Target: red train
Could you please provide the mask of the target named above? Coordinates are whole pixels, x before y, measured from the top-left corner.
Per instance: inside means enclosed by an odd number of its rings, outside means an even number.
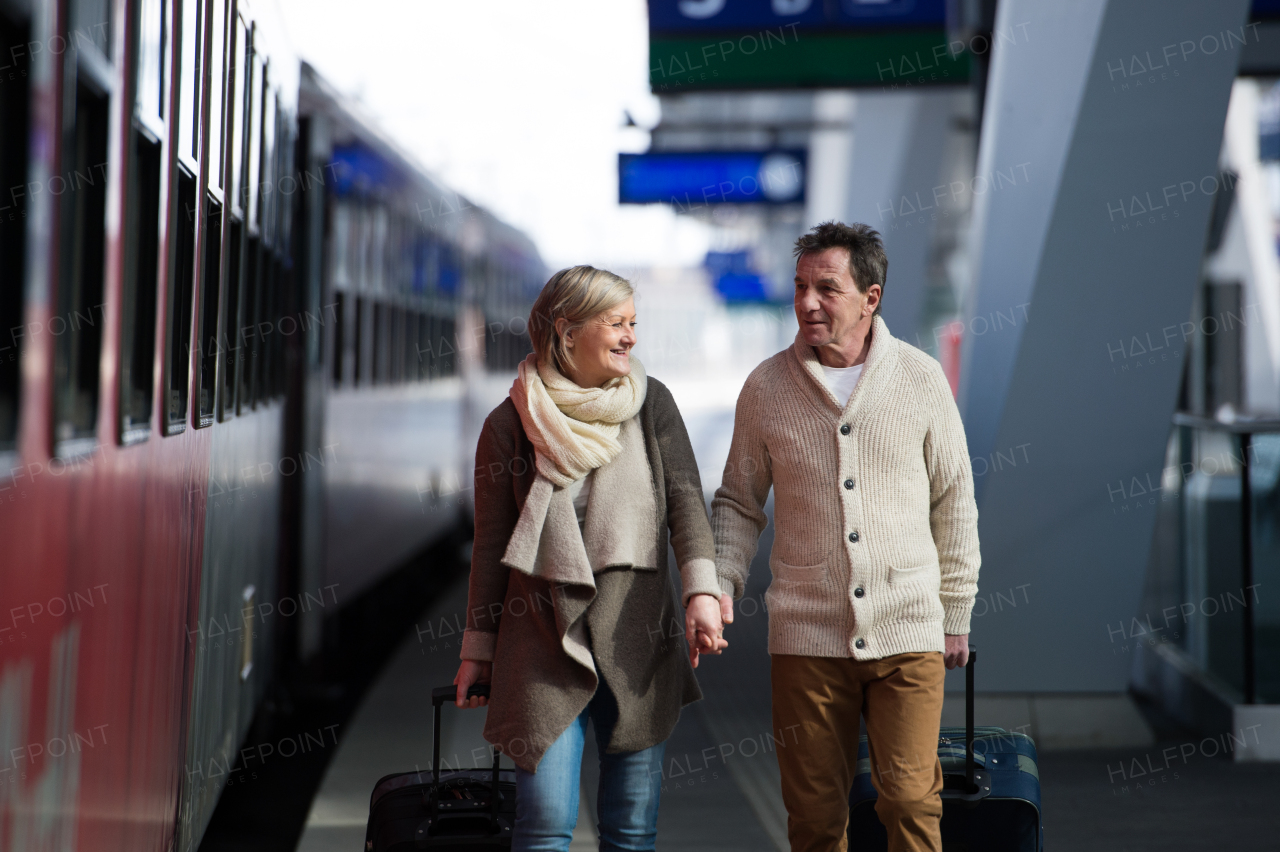
[[[277,47],[271,27],[243,0],[0,0],[0,598],[0,850],[186,850],[198,844],[222,789],[222,777],[201,768],[229,764],[283,659],[322,657],[327,620],[413,555],[466,520],[468,453],[477,427],[529,345],[521,322],[546,273],[531,241],[431,179],[366,122],[308,66]]]

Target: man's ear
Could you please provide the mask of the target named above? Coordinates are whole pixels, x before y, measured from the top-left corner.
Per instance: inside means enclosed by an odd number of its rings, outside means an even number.
[[[882,293],[882,288],[878,285],[872,285],[868,290],[866,294],[867,299],[866,308],[868,313],[874,313],[879,303]]]

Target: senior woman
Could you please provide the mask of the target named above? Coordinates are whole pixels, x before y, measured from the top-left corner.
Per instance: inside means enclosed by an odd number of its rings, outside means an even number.
[[[702,697],[692,670],[700,653],[718,654],[725,645],[713,540],[696,463],[683,421],[668,388],[647,375],[630,351],[636,342],[633,288],[624,278],[588,265],[556,272],[533,305],[528,325],[534,351],[521,365],[508,399],[490,413],[481,432],[476,457],[474,536],[467,621],[456,679],[459,706],[489,705],[484,735],[517,764],[516,850],[567,850],[578,815],[580,767],[588,718],[594,720],[601,761],[598,809],[601,850],[654,850],[664,747],[683,706]],[[681,622],[667,566],[668,535],[680,570],[688,657],[679,643]],[[492,681],[491,699],[463,698],[471,684]]]

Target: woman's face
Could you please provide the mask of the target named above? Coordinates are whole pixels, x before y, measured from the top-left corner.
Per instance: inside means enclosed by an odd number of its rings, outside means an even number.
[[[598,314],[579,329],[567,330],[568,320],[557,320],[557,330],[563,337],[572,364],[566,364],[567,377],[582,387],[600,387],[613,379],[628,375],[631,369],[629,353],[637,341],[635,329],[636,321],[633,298],[628,299]]]

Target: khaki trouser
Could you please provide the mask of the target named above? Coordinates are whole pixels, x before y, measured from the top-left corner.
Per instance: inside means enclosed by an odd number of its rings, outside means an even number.
[[[788,747],[777,749],[784,803],[788,812],[788,835],[792,852],[843,852],[847,851],[848,800],[857,764],[860,713],[865,716],[874,785],[879,795],[875,809],[887,831],[889,852],[941,852],[940,833],[942,774],[937,752],[945,670],[942,653],[905,653],[874,661],[773,654],[771,664],[773,725],[787,732]]]

